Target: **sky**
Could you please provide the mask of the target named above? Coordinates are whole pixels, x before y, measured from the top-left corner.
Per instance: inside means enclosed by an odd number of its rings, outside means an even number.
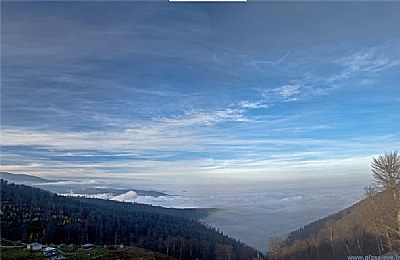
[[[335,178],[344,181],[370,179],[370,164],[372,157],[399,148],[400,60],[400,2],[282,2],[214,3],[169,3],[165,1],[135,2],[46,1],[42,2],[2,1],[1,36],[2,65],[1,86],[1,116],[2,170],[56,179],[97,179],[127,181],[147,186],[178,185],[185,187],[259,184],[273,181],[294,182],[305,180],[326,180]]]

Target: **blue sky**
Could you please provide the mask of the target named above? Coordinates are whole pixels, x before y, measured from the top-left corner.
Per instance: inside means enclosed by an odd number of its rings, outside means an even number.
[[[392,2],[252,2],[236,4],[190,4],[153,2],[2,2],[2,85],[1,90],[2,170],[54,178],[97,178],[126,179],[151,184],[171,182],[187,185],[218,183],[242,183],[275,180],[297,180],[303,178],[369,178],[372,156],[399,148],[400,60],[400,3]]]

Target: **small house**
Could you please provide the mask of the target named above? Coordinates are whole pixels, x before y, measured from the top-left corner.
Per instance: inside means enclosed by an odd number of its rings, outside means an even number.
[[[32,250],[30,251],[34,251],[41,250],[43,247],[43,245],[39,243],[35,243],[37,242],[33,243],[27,245],[27,249]]]
[[[58,252],[56,248],[52,247],[47,247],[42,250],[43,251],[43,255],[46,256],[53,256],[57,254],[58,254]]]
[[[82,247],[86,249],[91,248],[95,245],[88,243],[86,245],[85,243]]]
[[[58,256],[54,256],[48,259],[51,260],[65,260],[66,258],[66,257],[59,255]]]

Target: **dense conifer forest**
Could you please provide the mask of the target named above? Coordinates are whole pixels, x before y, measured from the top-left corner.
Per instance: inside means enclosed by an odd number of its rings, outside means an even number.
[[[1,179],[1,237],[11,240],[20,240],[24,242],[30,242],[78,244],[92,243],[97,244],[121,244],[145,248],[156,251],[181,259],[252,259],[258,255],[257,251],[234,239],[228,237],[212,227],[208,227],[198,221],[206,214],[204,210],[186,209],[169,209],[147,205],[83,198],[76,198],[60,196],[34,187],[13,184]]]

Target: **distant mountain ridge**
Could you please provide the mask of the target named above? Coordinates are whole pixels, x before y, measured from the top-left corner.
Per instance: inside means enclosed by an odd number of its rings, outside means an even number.
[[[24,174],[18,174],[7,172],[0,172],[0,178],[17,184],[21,184],[32,185],[53,192],[60,194],[72,193],[82,195],[90,195],[110,193],[114,196],[117,196],[126,193],[130,191],[134,191],[138,196],[153,196],[151,197],[169,196],[169,194],[164,193],[164,192],[131,188],[120,189],[107,187],[81,187],[74,185],[69,184],[61,185],[56,182],[60,182],[63,180],[50,180],[35,176]]]
[[[40,183],[57,182],[53,180],[48,180],[40,177],[24,174],[18,174],[6,172],[0,172],[0,178],[6,180],[10,182],[29,182]]]

